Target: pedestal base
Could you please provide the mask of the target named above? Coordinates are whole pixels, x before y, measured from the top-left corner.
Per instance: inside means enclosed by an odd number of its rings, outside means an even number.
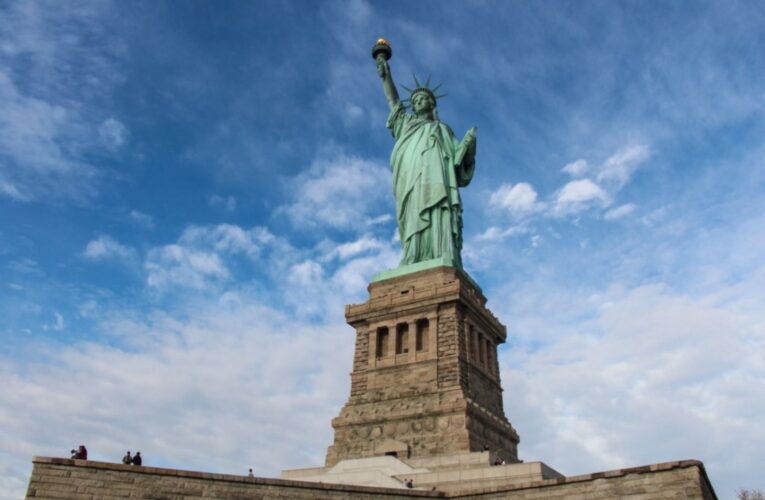
[[[451,267],[439,266],[373,282],[369,287],[369,300],[363,304],[346,306],[346,320],[357,331],[350,399],[332,423],[335,430],[334,444],[328,450],[326,464],[330,468],[341,460],[390,455],[403,460],[475,452],[487,448],[509,463],[517,462],[518,435],[504,415],[495,346],[505,341],[505,328],[485,306],[486,300],[481,291],[461,270]]]

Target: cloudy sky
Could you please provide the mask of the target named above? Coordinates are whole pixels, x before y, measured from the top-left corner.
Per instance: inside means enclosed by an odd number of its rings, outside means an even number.
[[[2,2],[0,10],[0,498],[18,498],[25,492],[33,455],[66,456],[72,447],[85,443],[93,459],[118,461],[127,449],[141,450],[148,465],[274,476],[283,468],[320,465],[333,436],[330,423],[348,396],[354,332],[343,320],[344,304],[363,302],[369,277],[399,261],[388,162],[393,140],[384,125],[388,111],[369,48],[382,35],[393,44],[392,72],[399,83],[410,87],[412,72],[444,83],[439,115],[461,136],[470,126],[478,126],[477,170],[472,185],[462,190],[465,207],[465,266],[489,297],[489,306],[508,327],[509,341],[499,349],[506,412],[521,436],[520,458],[543,461],[567,475],[688,458],[702,459],[721,498],[732,498],[737,488],[765,488],[765,166],[765,5],[761,2],[648,1],[528,2],[471,1],[357,2]]]

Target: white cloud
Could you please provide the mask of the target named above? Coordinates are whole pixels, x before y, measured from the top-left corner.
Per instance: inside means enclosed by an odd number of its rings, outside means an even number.
[[[56,320],[53,326],[53,330],[59,331],[63,330],[65,328],[65,324],[63,316],[59,313],[54,311],[54,315]]]
[[[574,213],[586,209],[594,203],[607,204],[609,200],[608,196],[602,188],[589,179],[582,179],[569,182],[560,189],[556,196],[555,213],[560,214]]]
[[[102,21],[102,12],[108,10],[108,4],[83,4],[61,11],[42,4],[17,3],[0,10],[0,44],[3,56],[0,60],[0,195],[19,201],[66,200],[81,202],[95,195],[100,172],[88,159],[91,154],[105,151],[124,142],[127,133],[121,123],[114,119],[103,120],[104,107],[103,99],[121,77],[113,62],[114,38],[102,37],[107,29]],[[88,36],[82,36],[82,29],[87,26]]]
[[[577,179],[568,182],[552,195],[552,202],[539,202],[537,193],[530,184],[523,182],[514,185],[505,183],[490,194],[489,205],[498,208],[504,208],[517,215],[539,214],[556,217],[566,215],[577,214],[594,206],[606,207],[611,205],[619,190],[627,184],[637,168],[650,157],[650,147],[641,144],[625,147],[618,150],[596,169],[592,168],[586,159],[579,159],[565,165],[562,171]],[[625,216],[634,210],[635,206],[631,204],[626,204],[607,212],[604,216],[606,220],[613,220]],[[496,239],[500,234],[495,228],[491,228],[481,237],[485,240]],[[588,174],[593,178],[583,177]]]
[[[238,226],[229,224],[221,224],[214,226],[191,226],[184,230],[179,240],[181,245],[199,248],[209,248],[217,252],[236,253],[243,253],[252,258],[257,257],[262,247],[274,241],[276,237],[266,228],[257,226],[250,229],[244,229]]]
[[[491,226],[475,238],[480,241],[500,241],[508,237],[528,233],[529,229],[523,226],[513,226],[503,229],[496,226]]]
[[[188,226],[175,243],[150,249],[144,263],[148,286],[160,289],[166,289],[172,286],[179,286],[204,291],[215,287],[231,278],[230,264],[238,257],[245,256],[251,267],[256,261],[269,272],[278,272],[281,268],[272,260],[266,265],[260,262],[263,250],[267,248],[275,250],[286,263],[292,257],[292,248],[271,233],[268,229],[258,226],[248,229],[229,224],[221,224],[213,226]]]
[[[552,215],[564,215],[578,213],[595,205],[607,206],[611,204],[617,193],[622,187],[628,183],[637,167],[650,157],[650,147],[641,144],[625,147],[620,149],[606,160],[598,169],[594,179],[584,178],[573,180],[564,185],[556,194]],[[591,170],[586,160],[580,159],[565,166],[563,171],[575,177],[579,177]],[[631,204],[625,204],[606,213],[605,220],[611,220],[625,216],[634,210],[635,206]]]
[[[520,213],[528,212],[534,210],[536,205],[537,194],[533,187],[528,183],[522,182],[514,185],[510,184],[503,184],[495,191],[490,196],[489,203],[493,206],[510,210],[511,212]]]
[[[130,219],[136,224],[147,229],[153,229],[155,226],[154,220],[152,216],[141,212],[136,210],[131,210],[129,214]]]
[[[630,179],[634,172],[640,164],[646,161],[650,156],[650,150],[648,146],[644,145],[635,145],[623,148],[607,159],[600,169],[596,177],[597,181],[606,185],[611,186],[615,190],[621,189]]]
[[[51,324],[47,324],[42,326],[43,331],[63,331],[66,327],[66,325],[63,316],[57,312],[53,313],[54,318],[54,322]]]
[[[631,203],[620,205],[620,206],[607,211],[603,217],[607,220],[615,220],[626,216],[634,212],[637,206]]]
[[[759,463],[765,460],[765,453],[758,444],[765,438],[765,430],[750,424],[765,412],[765,386],[758,382],[765,374],[765,362],[760,355],[765,344],[765,316],[756,303],[762,295],[757,279],[695,298],[657,283],[629,289],[616,285],[603,292],[582,297],[554,287],[513,290],[508,298],[514,320],[514,346],[500,354],[504,387],[514,387],[513,394],[505,397],[505,406],[522,439],[521,458],[545,460],[566,475],[688,457],[703,459],[713,479],[730,458],[719,456],[719,447],[736,446],[738,463]]]
[[[363,235],[362,237],[354,241],[340,244],[326,251],[324,259],[327,260],[337,258],[343,261],[371,251],[379,251],[382,249],[391,247],[390,242],[385,242],[377,239],[369,235]]]
[[[583,159],[579,159],[575,161],[567,164],[562,168],[562,171],[574,177],[580,177],[586,174],[589,170],[589,165],[587,161]]]
[[[364,112],[363,108],[357,105],[348,103],[345,107],[345,111],[344,116],[347,122],[351,123],[360,121],[364,116]]]
[[[344,261],[340,267],[336,269],[331,279],[333,287],[342,293],[334,303],[330,303],[327,307],[342,307],[344,303],[343,297],[364,297],[366,289],[373,275],[382,271],[397,267],[400,259],[400,250],[396,244],[382,247],[377,251]]]
[[[387,167],[375,162],[355,157],[341,155],[331,160],[315,162],[308,171],[299,175],[292,181],[290,191],[293,199],[290,203],[279,208],[279,212],[284,213],[298,226],[325,226],[346,229],[362,226],[380,207],[382,200],[390,197],[390,173]],[[392,205],[384,208],[390,211]]]
[[[237,202],[236,198],[230,195],[225,197],[215,194],[209,197],[208,204],[213,207],[221,208],[229,212],[233,212],[236,210]]]
[[[115,118],[111,117],[103,121],[98,128],[98,133],[104,146],[112,150],[118,149],[126,143],[129,133],[126,126],[121,122]]]
[[[44,273],[39,264],[33,259],[27,257],[23,257],[11,261],[7,265],[8,269],[14,272],[24,274],[43,276]]]
[[[308,260],[296,264],[291,267],[288,274],[287,279],[290,285],[301,287],[312,286],[310,287],[317,286],[323,279],[324,275],[322,267],[318,262]]]
[[[0,178],[3,194],[19,201],[28,201],[44,193],[54,193],[69,195],[80,192],[93,174],[93,168],[79,160],[71,154],[66,146],[69,136],[79,125],[71,123],[72,117],[64,107],[24,95],[0,66],[0,153]]]
[[[81,304],[77,308],[78,314],[82,317],[87,318],[91,318],[95,317],[99,310],[99,304],[94,300],[88,300]]]
[[[159,311],[142,314],[140,321],[124,311],[106,313],[99,327],[108,337],[115,331],[130,332],[122,339],[131,343],[127,347],[114,342],[48,346],[45,353],[51,363],[30,365],[6,358],[0,365],[0,417],[3,439],[14,444],[2,452],[2,487],[23,488],[29,476],[29,457],[36,455],[66,456],[73,444],[86,443],[93,460],[118,461],[127,448],[141,450],[146,465],[172,464],[178,468],[244,474],[250,466],[261,476],[277,476],[281,469],[320,464],[332,439],[331,421],[348,395],[353,346],[353,329],[344,324],[312,325],[255,303],[251,297],[231,293],[217,301],[180,310],[175,317]],[[27,457],[23,460],[5,460],[11,457]]]
[[[229,278],[230,274],[219,255],[208,251],[193,250],[176,244],[172,244],[159,248],[153,249],[149,252],[144,266],[147,273],[147,284],[152,287],[163,288],[173,285],[178,285],[195,289],[203,289],[215,282]]]
[[[361,298],[364,294],[372,276],[377,273],[397,266],[400,258],[400,247],[396,242],[379,240],[367,234],[354,241],[338,244],[328,241],[321,242],[311,253],[317,257],[296,261],[291,264],[278,277],[281,300],[293,308],[298,315],[304,317],[339,318],[346,301],[354,297]]]
[[[384,224],[394,220],[393,215],[389,213],[385,213],[378,216],[366,219],[365,223],[370,226],[375,225]]]
[[[135,251],[106,235],[102,235],[97,238],[88,242],[83,252],[84,257],[93,260],[101,260],[114,258],[117,259],[129,260],[135,257]]]
[[[9,181],[5,180],[2,176],[2,174],[0,171],[0,193],[6,196],[11,199],[18,201],[28,201],[29,197],[26,195],[21,193],[17,187]]]

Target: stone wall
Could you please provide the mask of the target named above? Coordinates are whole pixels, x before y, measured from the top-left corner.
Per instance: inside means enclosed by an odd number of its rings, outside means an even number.
[[[473,485],[479,492],[447,495],[451,498],[457,498],[467,500],[497,500],[501,499],[520,500],[593,500],[630,499],[638,500],[661,499],[718,500],[707,476],[702,462],[694,460],[686,460],[570,477],[554,480],[549,480],[493,490],[478,482]]]
[[[33,468],[26,499],[100,500],[124,498],[134,498],[158,500],[215,499],[259,500],[268,499],[329,499],[334,500],[435,498],[444,497],[441,493],[356,486],[334,485],[277,479],[255,478],[224,474],[217,474],[150,467],[141,467],[101,462],[58,458],[34,457]]]
[[[520,500],[562,499],[573,500],[681,498],[691,500],[717,500],[716,496],[701,462],[693,460],[679,461],[517,485],[509,488],[492,488],[491,482],[477,481],[465,484],[472,492],[451,493],[327,484],[196,472],[150,467],[136,467],[119,464],[58,458],[36,457],[26,499],[50,499],[85,500],[127,498],[137,498],[158,500],[223,499],[253,500],[282,499],[372,499],[457,498],[467,500],[493,500],[497,499]]]

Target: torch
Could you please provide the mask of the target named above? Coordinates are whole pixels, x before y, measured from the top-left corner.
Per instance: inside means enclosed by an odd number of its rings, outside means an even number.
[[[379,38],[375,44],[372,49],[372,58],[381,63],[380,58],[384,58],[387,62],[392,56],[392,49],[388,41],[383,38]]]

